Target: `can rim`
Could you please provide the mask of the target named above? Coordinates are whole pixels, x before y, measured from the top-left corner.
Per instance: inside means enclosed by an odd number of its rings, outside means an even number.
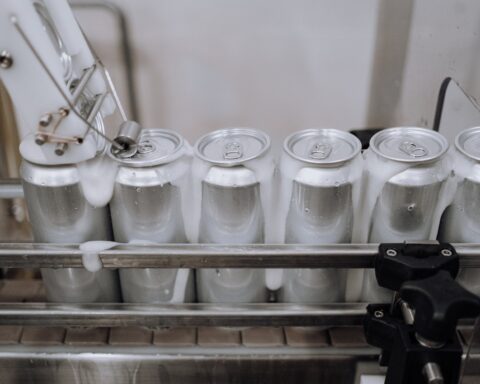
[[[258,129],[242,127],[233,127],[231,128],[224,128],[210,132],[200,137],[196,142],[194,146],[194,151],[196,156],[205,161],[212,164],[230,167],[245,163],[247,161],[256,159],[263,156],[270,148],[271,140],[269,136],[264,132]],[[260,151],[248,157],[241,158],[233,161],[231,160],[214,160],[209,158],[203,154],[202,150],[211,140],[206,139],[215,139],[228,136],[233,134],[245,134],[260,140],[263,145]]]
[[[304,163],[328,166],[332,166],[342,164],[351,160],[361,152],[362,146],[360,140],[355,136],[349,132],[348,132],[333,128],[310,128],[295,132],[286,137],[283,143],[283,150],[291,157]],[[291,150],[290,146],[295,138],[303,134],[317,133],[319,132],[326,133],[329,135],[344,138],[355,144],[354,151],[349,155],[334,161],[328,161],[304,158],[298,155]]]
[[[395,127],[383,129],[371,137],[369,144],[369,148],[371,148],[373,152],[383,158],[403,163],[417,163],[417,164],[433,162],[443,157],[450,147],[447,139],[439,133],[430,129],[426,128],[411,126],[401,126],[399,127]],[[382,152],[377,148],[376,143],[380,137],[382,137],[387,132],[392,133],[419,132],[423,135],[430,135],[430,137],[435,137],[440,143],[442,147],[440,152],[436,154],[427,156],[423,158],[413,158],[411,159],[398,157],[393,155],[388,155]]]
[[[464,130],[458,134],[455,138],[455,145],[456,149],[462,153],[465,156],[473,160],[480,161],[480,155],[478,156],[473,155],[464,149],[463,145],[462,145],[468,137],[475,133],[479,132],[480,134],[480,126],[475,126],[477,127],[472,127]]]
[[[173,151],[159,158],[141,161],[135,161],[133,157],[125,158],[116,157],[112,152],[112,148],[110,145],[108,152],[109,157],[118,162],[121,166],[125,166],[133,168],[143,168],[165,164],[170,163],[178,159],[182,153],[181,151],[185,143],[185,139],[179,134],[173,130],[157,128],[153,128],[149,129],[142,129],[139,140],[139,142],[147,135],[150,137],[167,136],[170,138],[174,139],[175,147]]]

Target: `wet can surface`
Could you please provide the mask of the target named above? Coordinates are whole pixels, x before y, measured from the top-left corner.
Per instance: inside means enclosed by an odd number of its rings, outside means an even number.
[[[119,165],[114,187],[113,197],[110,203],[112,222],[115,240],[121,242],[181,243],[186,241],[182,212],[181,181],[187,174],[190,159],[186,156],[184,139],[174,132],[160,129],[142,130],[138,145],[138,150],[133,156],[122,158],[111,155]],[[142,303],[189,302],[194,300],[194,280],[192,271],[185,269],[158,269],[154,268],[140,269],[120,269],[120,278],[124,302]]]
[[[319,244],[332,243],[351,243],[352,237],[354,212],[353,201],[353,185],[349,168],[353,160],[360,156],[361,144],[357,138],[349,133],[331,129],[310,129],[295,133],[287,138],[284,143],[284,154],[287,158],[283,160],[280,171],[285,181],[292,184],[285,226],[285,243]],[[283,284],[277,294],[280,302],[296,302],[311,303],[334,302],[343,300],[345,288],[345,271],[333,269],[286,269]],[[295,161],[294,172],[290,173],[284,169],[290,161]]]
[[[457,180],[457,189],[452,204],[446,209],[441,221],[438,239],[443,242],[460,243],[480,243],[480,165],[480,127],[475,127],[463,131],[455,138],[455,172]],[[462,269],[457,278],[459,282],[474,293],[480,295],[480,269]]]
[[[108,206],[104,207],[93,207],[85,198],[80,185],[80,176],[75,165],[63,165],[53,166],[37,165],[23,160],[21,167],[22,181],[32,229],[34,240],[41,243],[80,243],[97,240],[112,240],[112,232]],[[66,268],[62,269],[42,269],[41,273],[46,289],[48,301],[72,303],[105,302],[118,302],[121,298],[117,271],[103,269],[96,272],[90,272],[81,268]]]
[[[408,127],[400,127],[383,130],[372,137],[369,150],[382,161],[380,169],[370,169],[366,182],[374,184],[375,173],[388,175],[382,184],[370,190],[378,190],[370,222],[365,224],[369,226],[368,243],[380,243],[429,240],[435,228],[434,217],[441,197],[442,189],[449,175],[441,161],[448,150],[448,143],[446,139],[436,132],[424,128]],[[370,301],[389,301],[391,297],[390,291],[377,287],[374,270],[366,270],[363,287],[363,299]],[[365,196],[366,200],[373,196]]]
[[[207,171],[201,177],[201,204],[199,230],[199,243],[240,244],[263,243],[265,238],[264,224],[265,220],[259,179],[255,171],[245,165],[249,161],[254,161],[266,155],[270,146],[270,139],[262,132],[246,128],[234,128],[216,131],[201,138],[195,145],[195,153],[197,160],[205,163]],[[265,286],[265,271],[261,269],[198,269],[197,274],[197,294],[200,302],[265,302],[268,297],[268,291]]]

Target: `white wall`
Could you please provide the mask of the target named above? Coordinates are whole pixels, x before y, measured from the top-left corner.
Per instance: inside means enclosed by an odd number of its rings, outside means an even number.
[[[125,10],[129,20],[135,55],[141,118],[144,126],[176,129],[192,141],[205,132],[227,126],[247,125],[264,129],[279,142],[287,133],[298,129],[316,126],[326,126],[347,129],[366,126],[431,125],[436,97],[441,80],[446,76],[453,75],[472,93],[480,93],[480,79],[477,68],[480,40],[480,0],[291,0],[114,0]],[[99,53],[111,70],[124,96],[122,65],[117,49],[115,24],[107,13],[96,11],[78,11],[79,18]]]

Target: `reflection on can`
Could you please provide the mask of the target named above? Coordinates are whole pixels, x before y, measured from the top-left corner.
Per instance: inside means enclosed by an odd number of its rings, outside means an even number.
[[[453,202],[446,210],[442,218],[439,233],[438,239],[443,242],[460,243],[480,243],[480,237],[480,127],[475,127],[463,131],[456,137],[455,144],[455,170],[458,181],[457,190]],[[476,268],[469,268],[460,270],[457,280],[466,288],[480,296],[480,270]]]
[[[137,153],[131,157],[121,158],[111,155],[119,164],[112,200],[110,206],[115,240],[120,242],[145,241],[160,243],[177,243],[186,241],[182,212],[181,193],[179,182],[187,174],[189,161],[185,156],[183,138],[171,131],[158,129],[142,130]],[[194,300],[194,289],[193,274],[187,270],[143,268],[120,269],[120,278],[124,302],[137,302],[160,303],[174,301],[189,302]],[[182,162],[185,166],[172,167]]]
[[[353,159],[360,156],[361,144],[357,138],[348,133],[332,129],[310,129],[293,134],[285,140],[283,166],[292,169],[286,162],[296,161],[295,174],[288,175],[286,169],[281,169],[282,178],[288,178],[287,183],[293,183],[291,187],[291,195],[285,229],[285,243],[321,244],[330,243],[351,243],[352,237],[354,210],[353,205],[353,188],[352,181],[348,179],[349,171]],[[335,302],[343,299],[345,290],[345,271],[330,269],[289,269],[284,272],[284,283],[278,293],[279,302]]]
[[[86,200],[80,186],[80,180],[77,168],[73,165],[46,166],[33,164],[23,160],[21,167],[22,181],[33,233],[36,242],[47,243],[80,243],[97,240],[112,240],[112,235],[108,207],[93,207]],[[103,269],[97,272],[90,272],[81,268],[66,268],[62,269],[41,269],[48,300],[56,302],[84,303],[89,302],[116,302],[120,300],[120,291],[117,271]]]
[[[390,167],[394,170],[392,176],[382,185],[375,203],[373,211],[369,225],[368,243],[379,243],[429,240],[432,229],[434,217],[441,194],[442,187],[448,176],[440,161],[448,149],[448,144],[445,138],[436,132],[424,128],[406,127],[384,129],[372,137],[369,150],[382,161],[381,165],[382,169],[368,169],[369,173],[366,182],[373,184],[376,172],[381,173]],[[391,300],[391,292],[377,286],[374,270],[366,270],[363,287],[363,299],[372,302],[385,302]]]
[[[256,130],[243,128],[236,128],[216,131],[201,138],[195,146],[197,161],[204,161],[209,167],[201,182],[201,214],[199,230],[199,242],[204,243],[241,244],[260,243],[264,242],[264,211],[262,206],[261,191],[258,175],[251,169],[245,166],[245,162],[257,159],[265,155],[269,148],[270,142],[268,136]],[[197,291],[199,302],[265,302],[269,296],[265,285],[265,271],[261,269],[198,269],[197,274]]]

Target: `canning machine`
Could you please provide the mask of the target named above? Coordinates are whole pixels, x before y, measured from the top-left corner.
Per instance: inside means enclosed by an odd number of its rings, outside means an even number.
[[[85,249],[85,240],[112,241],[112,234],[101,224],[108,213],[95,187],[88,198],[99,203],[94,208],[83,205],[78,195],[88,187],[78,185],[100,170],[105,179],[109,168],[99,164],[98,156],[108,151],[119,157],[126,176],[139,171],[139,160],[130,160],[138,152],[152,156],[152,142],[167,139],[181,147],[181,139],[172,133],[143,131],[150,141],[140,141],[140,125],[127,119],[107,70],[93,51],[77,23],[66,0],[4,0],[0,8],[0,77],[12,100],[18,121],[22,164],[23,189],[17,179],[1,181],[0,196],[5,199],[27,197],[31,216],[45,218],[33,226],[35,242],[0,242],[0,265],[8,277],[18,269],[42,270],[43,279],[4,279],[0,288],[0,375],[4,383],[274,383],[327,383],[446,384],[478,382],[480,350],[473,320],[480,314],[480,300],[454,280],[460,269],[480,268],[480,244],[435,243],[284,245],[262,244],[163,244],[134,241],[148,229],[132,235],[139,227],[121,225],[121,242]],[[186,303],[170,299],[163,303],[117,303],[117,269],[147,285],[155,280],[152,270],[204,270],[215,275],[231,269],[246,271],[262,268],[273,276],[276,270],[328,269],[373,270],[377,284],[395,292],[391,304],[365,303],[315,303],[309,304],[269,303],[266,296],[263,303]],[[435,126],[452,125],[456,113],[462,116],[465,127],[478,124],[478,109],[453,80],[447,80],[441,90]],[[316,145],[311,151],[313,158],[299,160],[308,163],[328,156],[326,146]],[[241,147],[238,139],[227,146],[229,160],[237,160]],[[45,217],[66,202],[73,211]],[[123,122],[109,121],[109,116],[118,110]],[[296,224],[289,231],[305,235]],[[124,176],[125,195],[131,192]],[[354,139],[355,156],[361,149]],[[160,235],[150,228],[153,241]],[[37,214],[32,215],[32,200]]]

